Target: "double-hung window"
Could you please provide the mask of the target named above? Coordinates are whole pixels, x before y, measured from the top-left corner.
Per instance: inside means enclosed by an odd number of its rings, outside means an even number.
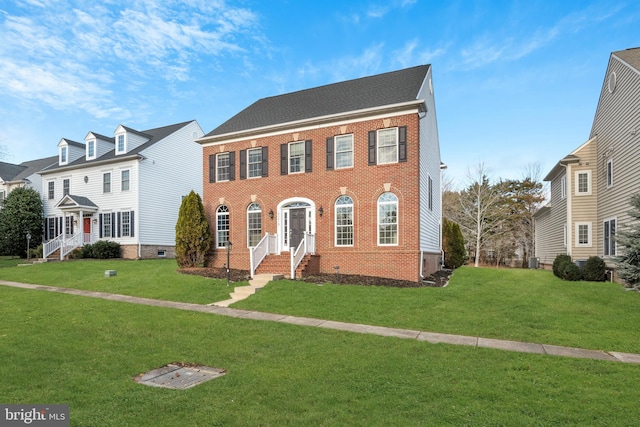
[[[349,135],[340,135],[335,137],[335,165],[336,169],[348,168],[353,167],[353,134]]]
[[[338,198],[335,204],[335,246],[353,246],[354,242],[354,210],[353,201],[350,196],[343,195]]]
[[[112,214],[110,213],[106,213],[101,215],[102,229],[102,236],[100,237],[113,237],[112,228],[113,224],[112,223]]]
[[[407,126],[388,128],[368,132],[368,161],[369,165],[384,164],[389,164],[407,161]]]
[[[609,159],[607,162],[606,169],[606,174],[607,188],[612,187],[613,185],[613,159]]]
[[[251,203],[247,210],[247,237],[248,247],[255,247],[260,241],[262,237],[262,214],[260,205],[256,203]]]
[[[130,170],[122,170],[121,173],[121,191],[129,191],[130,187]]]
[[[105,173],[103,173],[103,193],[110,193],[111,191],[111,173],[109,172]]]
[[[263,174],[262,170],[263,154],[263,148],[255,148],[247,150],[247,155],[248,161],[247,165],[249,178],[257,177],[261,177]]]
[[[564,175],[561,177],[560,188],[560,193],[561,199],[565,199],[566,197],[566,175]]]
[[[378,131],[378,137],[377,154],[378,164],[394,163],[398,161],[398,132],[397,128],[393,128],[389,129],[382,129]]]
[[[398,199],[396,195],[387,191],[381,195],[378,199],[378,245],[383,246],[398,245]]]
[[[55,182],[53,181],[49,181],[48,184],[48,198],[49,200],[53,200],[55,197]]]
[[[67,148],[66,146],[62,146],[60,150],[60,164],[66,164],[67,162]]]
[[[68,179],[63,179],[63,196],[69,195],[70,193],[70,179],[66,178]]]
[[[119,134],[121,135],[117,135],[116,140],[117,138],[117,143],[116,152],[119,153],[124,153],[126,148],[125,145],[125,135],[123,134]]]
[[[127,237],[131,236],[131,212],[129,211],[124,211],[119,214],[120,223],[120,230],[121,234],[123,237]]]
[[[576,233],[575,240],[576,246],[585,247],[591,247],[591,223],[587,222],[577,222],[575,225],[575,229]]]
[[[591,194],[591,187],[590,183],[591,177],[591,171],[576,171],[576,195],[587,195]]]
[[[216,246],[219,248],[225,248],[229,241],[230,225],[229,214],[229,210],[227,206],[223,205],[217,209],[216,214]]]
[[[305,170],[305,148],[304,141],[300,141],[298,142],[294,142],[289,144],[289,174],[304,172]]]
[[[217,179],[216,177],[216,181],[229,181],[230,177],[230,158],[229,153],[221,153],[216,156]]]
[[[615,218],[604,221],[603,226],[603,236],[604,250],[603,252],[605,256],[616,256],[616,243],[615,239],[616,231],[616,219]]]
[[[91,140],[87,142],[87,159],[93,159],[95,156],[95,140]]]

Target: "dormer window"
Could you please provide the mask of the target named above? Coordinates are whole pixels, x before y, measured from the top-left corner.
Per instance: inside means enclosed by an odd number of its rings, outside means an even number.
[[[61,148],[60,146],[60,156],[59,160],[60,164],[66,164],[67,162],[67,148],[66,146],[62,146]]]
[[[91,140],[87,142],[87,159],[91,159],[95,158],[96,154],[95,153],[95,148],[96,142],[95,140]]]
[[[125,142],[126,144],[125,134],[121,134],[116,136],[116,154],[121,154],[125,152],[126,150]]]

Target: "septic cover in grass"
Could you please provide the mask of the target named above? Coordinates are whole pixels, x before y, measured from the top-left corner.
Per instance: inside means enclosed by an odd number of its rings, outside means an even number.
[[[137,376],[133,379],[138,383],[149,386],[179,389],[186,389],[226,374],[226,370],[217,368],[184,363],[182,362],[174,362],[162,367]]]

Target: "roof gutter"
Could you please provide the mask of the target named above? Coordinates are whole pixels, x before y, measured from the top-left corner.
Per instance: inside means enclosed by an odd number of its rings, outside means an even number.
[[[426,112],[426,105],[424,99],[418,99],[401,103],[345,112],[305,119],[271,125],[222,134],[205,136],[194,141],[201,144],[209,144],[227,140],[233,138],[244,138],[275,131],[282,131],[298,127],[302,125],[319,125],[343,119],[351,119],[369,115],[378,112],[394,112],[404,110],[412,107],[416,107],[420,113]]]
[[[142,160],[146,158],[142,155],[137,154],[133,155],[127,156],[112,158],[114,159],[92,161],[78,165],[68,165],[60,167],[53,169],[36,172],[39,174],[42,175],[50,174],[72,170],[82,169],[99,165],[103,165],[107,164],[120,162],[124,160]]]

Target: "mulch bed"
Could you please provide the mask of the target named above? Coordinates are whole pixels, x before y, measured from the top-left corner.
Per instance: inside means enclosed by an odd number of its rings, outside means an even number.
[[[327,283],[351,285],[400,287],[405,288],[428,287],[442,287],[446,285],[452,273],[452,270],[443,269],[424,278],[422,282],[417,282],[361,275],[356,275],[321,273],[300,278],[299,280],[310,283],[324,284]],[[226,279],[227,275],[226,269],[222,268],[186,268],[177,270],[180,273],[198,275],[205,277],[220,279]],[[230,269],[230,281],[236,282],[248,280],[249,276],[249,272],[245,270]]]
[[[185,268],[181,269],[178,269],[178,273],[185,274],[197,275],[209,278],[223,279],[227,279],[227,270],[224,268]],[[229,274],[231,282],[238,282],[248,280],[250,277],[250,273],[246,270],[230,269]]]

